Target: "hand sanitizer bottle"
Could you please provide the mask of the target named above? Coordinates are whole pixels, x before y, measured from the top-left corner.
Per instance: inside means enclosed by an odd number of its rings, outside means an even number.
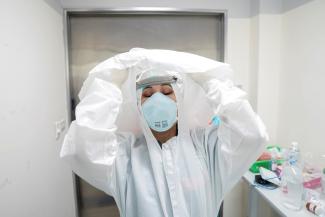
[[[284,194],[283,201],[284,206],[288,208],[293,210],[297,210],[297,211],[301,209],[303,204],[303,197],[304,193],[303,182],[302,170],[299,165],[299,150],[297,142],[293,142],[290,148],[287,153],[286,160],[283,169],[282,178],[281,178],[283,193]]]

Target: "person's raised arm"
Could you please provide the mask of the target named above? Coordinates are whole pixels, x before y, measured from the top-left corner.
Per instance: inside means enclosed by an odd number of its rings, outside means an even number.
[[[249,103],[245,98],[245,92],[234,86],[231,81],[221,81],[217,79],[212,79],[203,85],[207,97],[214,112],[221,120],[218,126],[211,126],[201,132],[201,138],[204,142],[203,146],[211,175],[211,178],[216,186],[216,191],[222,191],[223,197],[236,184],[244,173],[248,170],[250,166],[258,157],[261,153],[268,138],[264,125],[258,116],[253,110]]]
[[[134,140],[132,134],[116,134],[116,127],[115,123],[122,100],[122,95],[120,90],[114,85],[101,79],[95,78],[92,82],[83,98],[76,108],[76,120],[72,122],[63,144],[61,151],[60,156],[69,162],[73,171],[90,184],[112,196],[116,196],[116,185],[115,180],[116,172],[116,157],[123,158],[122,164],[127,164],[128,160],[127,149]],[[126,165],[119,165],[118,168],[126,169]]]

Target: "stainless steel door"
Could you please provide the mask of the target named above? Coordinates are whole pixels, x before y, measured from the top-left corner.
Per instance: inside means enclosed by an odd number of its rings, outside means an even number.
[[[125,12],[108,11],[106,12],[67,12],[68,32],[70,90],[72,106],[71,111],[72,121],[74,118],[74,109],[78,101],[77,95],[89,71],[98,63],[118,53],[125,52],[135,47],[164,49],[168,49],[189,52],[222,61],[224,57],[224,14],[215,12],[192,12],[176,11],[170,12],[166,11],[162,12],[143,12],[139,11]],[[79,216],[84,217],[89,217],[93,216],[100,217],[114,217],[119,215],[113,199],[102,192],[94,188],[80,178],[76,177],[76,182],[78,202]]]

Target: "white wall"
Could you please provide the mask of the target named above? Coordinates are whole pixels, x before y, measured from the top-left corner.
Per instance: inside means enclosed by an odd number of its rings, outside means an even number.
[[[251,47],[255,50],[255,54],[251,56],[252,60],[252,71],[253,75],[250,77],[255,88],[252,92],[256,94],[256,109],[258,113],[262,118],[268,130],[270,138],[269,144],[273,144],[276,143],[277,133],[277,128],[278,91],[278,78],[281,70],[282,50],[282,16],[281,12],[282,8],[282,0],[276,0],[270,1],[266,0],[253,1],[258,5],[257,11],[252,17],[252,24],[251,28],[252,34],[252,38],[256,38],[256,41],[251,40]]]
[[[0,83],[0,183],[0,217],[19,217],[23,216],[32,217],[70,217],[75,216],[75,206],[73,196],[72,175],[67,165],[59,159],[59,152],[61,141],[55,141],[54,121],[66,118],[65,72],[62,10],[55,1],[34,0],[28,4],[25,0],[9,0],[1,1],[0,16],[0,24],[1,28],[0,43],[1,76]]]
[[[325,111],[325,65],[324,61],[325,53],[325,1],[321,0],[317,0],[311,1],[290,10],[290,5],[295,2],[290,0],[285,2],[284,7],[289,9],[283,15],[283,69],[279,79],[279,92],[280,92],[277,130],[279,144],[290,144],[291,141],[298,141],[303,152],[312,152],[318,163],[325,167],[325,161],[320,161],[320,155],[325,153],[324,135]]]
[[[288,146],[293,141],[297,141],[301,143],[302,152],[312,152],[320,164],[319,156],[325,153],[325,146],[323,145],[322,136],[323,130],[322,123],[325,119],[324,111],[325,103],[324,89],[325,75],[325,67],[322,63],[325,51],[325,29],[324,25],[325,15],[323,12],[325,9],[325,1],[317,0],[312,1],[304,0],[297,1],[293,0],[277,0],[273,1],[263,0],[253,0],[254,4],[258,6],[258,12],[252,16],[251,35],[251,46],[252,50],[251,61],[251,66],[253,75],[250,78],[252,92],[257,94],[256,98],[257,110],[266,124],[270,135],[270,143],[277,143],[283,146]]]
[[[325,67],[322,63],[325,52],[325,29],[324,25],[325,15],[323,12],[325,9],[325,2],[320,0],[309,1],[279,0],[274,1],[262,0],[257,0],[259,12],[252,17],[251,38],[255,38],[251,46],[253,48],[251,66],[255,75],[251,76],[252,79],[256,79],[256,87],[252,86],[253,92],[255,87],[257,96],[257,110],[266,124],[270,135],[270,143],[276,143],[286,147],[293,141],[297,140],[300,144],[302,152],[312,152],[318,162],[321,163],[320,159],[320,155],[325,153],[325,146],[323,145],[322,136],[323,130],[322,123],[325,119],[324,111],[325,103],[324,89],[325,75]]]
[[[325,148],[323,140],[325,115],[325,67],[324,63],[325,49],[325,28],[324,24],[325,16],[325,1],[321,0],[308,1],[304,0],[297,1],[293,0],[278,1],[256,0],[259,12],[252,17],[251,33],[252,45],[251,65],[253,72],[251,89],[256,89],[257,110],[265,122],[270,134],[270,142],[279,144],[286,147],[293,141],[299,141],[302,153],[311,152],[314,157],[314,161],[325,168],[325,161],[320,159],[320,155],[325,155]],[[261,201],[259,213],[264,216],[277,216],[262,200]]]

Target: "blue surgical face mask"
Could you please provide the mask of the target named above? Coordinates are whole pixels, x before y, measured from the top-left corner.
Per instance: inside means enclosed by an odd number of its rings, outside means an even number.
[[[174,101],[170,98],[159,92],[156,92],[142,104],[142,112],[146,121],[151,129],[158,132],[163,132],[168,130],[169,129],[176,123],[177,119],[177,107],[175,101]]]

